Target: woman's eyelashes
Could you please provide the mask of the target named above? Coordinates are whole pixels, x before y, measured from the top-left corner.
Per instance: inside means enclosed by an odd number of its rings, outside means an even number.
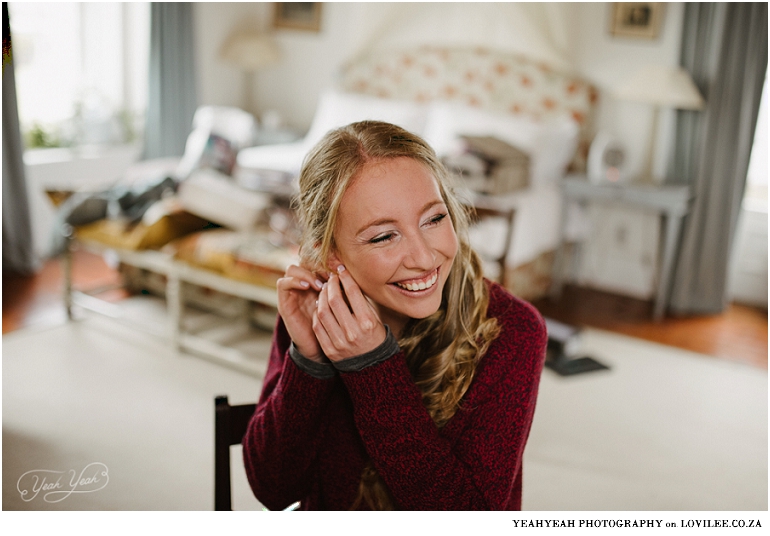
[[[428,224],[429,225],[434,225],[439,223],[448,215],[445,213],[441,213],[429,219]]]
[[[386,234],[379,235],[369,240],[370,243],[375,244],[386,242],[392,239],[394,235],[394,233],[384,233]]]
[[[380,234],[368,240],[370,244],[381,244],[390,241],[395,237],[397,233],[388,231],[388,232]],[[425,227],[429,227],[437,225],[447,216],[447,213],[440,213],[428,219],[423,225]]]

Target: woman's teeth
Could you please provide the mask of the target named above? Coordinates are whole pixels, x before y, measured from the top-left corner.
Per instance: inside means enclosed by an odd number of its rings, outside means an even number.
[[[432,287],[436,283],[437,279],[437,273],[434,273],[427,281],[423,281],[411,283],[395,283],[398,287],[411,291],[415,291],[424,290]]]

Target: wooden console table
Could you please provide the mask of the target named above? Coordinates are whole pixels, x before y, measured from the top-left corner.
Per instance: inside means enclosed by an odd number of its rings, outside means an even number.
[[[564,279],[564,263],[568,204],[573,201],[583,205],[594,202],[620,206],[640,207],[657,211],[664,220],[664,237],[662,247],[662,259],[659,266],[653,316],[656,321],[662,319],[669,300],[674,258],[679,238],[683,217],[688,213],[693,196],[688,186],[663,186],[636,184],[593,184],[580,175],[567,176],[562,182],[563,202],[560,229],[561,237],[555,260],[551,290],[551,296],[558,297],[562,290]],[[575,266],[573,262],[570,275],[574,276]]]
[[[194,285],[204,287],[228,295],[277,308],[277,294],[276,289],[234,280],[204,269],[194,267],[182,261],[174,260],[169,254],[152,250],[134,251],[105,246],[93,242],[83,243],[69,236],[64,258],[64,300],[68,318],[72,321],[74,305],[126,322],[136,328],[170,341],[174,349],[203,357],[260,378],[264,375],[263,361],[256,361],[245,356],[237,349],[210,340],[186,329],[183,322],[186,308],[185,285]],[[166,305],[169,316],[168,325],[160,326],[127,318],[121,310],[119,305],[106,302],[87,293],[73,289],[72,253],[76,246],[97,254],[103,254],[108,251],[122,263],[164,276],[166,280],[165,293]]]

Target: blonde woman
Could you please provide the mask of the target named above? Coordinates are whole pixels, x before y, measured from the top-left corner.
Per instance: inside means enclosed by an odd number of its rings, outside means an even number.
[[[467,216],[433,150],[420,138],[392,124],[364,121],[330,132],[307,156],[300,176],[297,208],[304,232],[300,266],[291,266],[278,282],[279,317],[261,397],[243,442],[246,471],[255,496],[269,509],[282,509],[299,500],[301,509],[515,510],[521,508],[522,457],[532,421],[547,338],[543,320],[534,308],[482,277],[480,263],[467,241]]]

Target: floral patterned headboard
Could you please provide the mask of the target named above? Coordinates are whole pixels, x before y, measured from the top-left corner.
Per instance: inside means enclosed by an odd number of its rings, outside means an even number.
[[[422,101],[441,100],[457,101],[486,110],[528,115],[533,118],[546,120],[550,117],[568,115],[579,124],[581,131],[581,154],[586,150],[591,122],[598,97],[597,89],[585,80],[555,71],[545,64],[533,62],[525,57],[482,48],[460,49],[437,47],[423,47],[415,50],[377,52],[350,63],[343,70],[340,82],[341,90],[384,98]],[[581,166],[579,155],[574,165]]]

